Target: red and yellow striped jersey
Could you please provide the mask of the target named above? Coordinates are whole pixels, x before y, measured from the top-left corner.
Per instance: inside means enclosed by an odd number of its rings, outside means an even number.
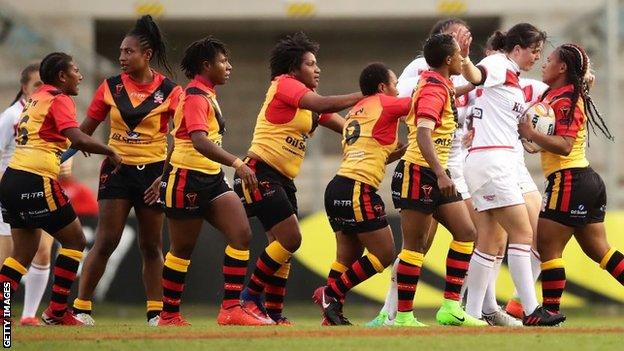
[[[435,127],[432,133],[432,137],[435,147],[437,156],[441,165],[446,169],[453,138],[453,134],[457,126],[457,112],[454,100],[454,87],[452,81],[436,72],[430,70],[422,73],[417,86],[412,96],[412,107],[406,119],[406,123],[408,127],[408,148],[402,159],[411,163],[426,167],[431,167],[423,156],[419,148],[417,141],[417,127],[418,119],[423,118],[432,119],[435,123]]]
[[[273,79],[266,95],[265,100],[258,116],[251,145],[249,151],[257,155],[266,163],[290,179],[295,178],[299,172],[306,150],[306,142],[319,123],[319,116],[311,111],[299,107],[300,100],[306,93],[312,91],[298,80],[289,75],[282,75]]]
[[[55,87],[50,85],[43,85],[30,97],[22,113],[17,126],[16,149],[9,164],[10,168],[21,170],[56,179],[60,171],[60,156],[70,145],[70,141],[61,133],[66,129],[78,127],[76,116],[76,110],[74,102],[69,96],[64,94]]]
[[[137,83],[126,73],[108,78],[98,87],[87,112],[87,116],[101,122],[110,114],[111,128],[109,139],[109,144],[123,159],[125,164],[138,165],[161,161],[165,159],[166,155],[168,123],[175,111],[179,96],[183,89],[158,72],[153,72],[154,78],[152,82],[144,84]]]
[[[347,115],[343,132],[343,159],[337,174],[369,185],[375,188],[379,187],[385,173],[386,162],[389,155],[396,147],[397,143],[398,122],[401,117],[407,115],[411,107],[411,97],[399,98],[382,94],[377,94],[360,100],[350,111]]]
[[[196,77],[190,81],[181,97],[174,116],[174,129],[171,134],[174,138],[174,147],[170,162],[172,166],[201,172],[212,175],[217,174],[221,171],[221,164],[205,157],[194,148],[190,135],[193,131],[205,131],[209,140],[220,146],[222,142],[222,136],[225,131],[225,123],[218,104],[213,84],[200,76]]]
[[[587,118],[585,114],[584,103],[583,99],[579,97],[572,116],[568,117],[568,113],[572,107],[572,97],[574,88],[572,84],[553,90],[548,90],[542,98],[542,101],[548,103],[553,109],[555,113],[555,128],[554,135],[556,135],[575,138],[570,154],[566,156],[552,153],[545,150],[541,151],[541,162],[544,175],[547,176],[559,170],[570,168],[580,168],[587,167],[589,163],[586,157],[585,149],[587,138]]]

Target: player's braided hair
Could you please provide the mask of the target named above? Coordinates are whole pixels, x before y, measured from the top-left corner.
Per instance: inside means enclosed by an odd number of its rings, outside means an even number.
[[[39,67],[39,71],[40,77],[43,83],[53,85],[58,83],[59,75],[60,72],[67,72],[73,59],[70,55],[60,52],[54,52],[47,55],[41,62]]]
[[[272,50],[270,56],[270,63],[271,79],[283,74],[287,74],[300,67],[303,61],[303,55],[308,52],[316,55],[319,49],[319,44],[309,39],[305,33],[301,31],[287,36],[280,40],[278,42]]]
[[[203,62],[207,61],[213,63],[218,53],[221,53],[226,56],[229,56],[229,51],[223,42],[210,36],[191,43],[185,50],[180,66],[187,78],[191,79],[196,75],[201,73]]]
[[[454,25],[461,25],[467,28],[469,28],[467,24],[464,20],[458,18],[453,17],[440,20],[434,24],[430,31],[429,36],[433,36],[432,35],[444,33],[450,27]]]
[[[498,51],[503,51],[507,53],[511,52],[517,44],[522,48],[527,48],[547,40],[547,36],[546,32],[540,30],[531,24],[527,23],[519,23],[510,28],[507,32],[496,31],[488,40],[491,40],[492,49]]]
[[[142,51],[149,49],[153,50],[153,55],[157,60],[158,64],[164,68],[170,75],[174,75],[166,56],[166,45],[162,34],[159,28],[150,15],[144,15],[137,20],[135,26],[127,34],[127,36],[135,36],[138,40]]]
[[[20,80],[20,89],[11,104],[12,105],[14,104],[21,99],[23,95],[23,91],[22,87],[27,84],[29,83],[31,74],[38,71],[39,69],[39,64],[37,63],[32,63],[34,64],[30,64],[23,69],[21,73]]]
[[[572,122],[575,109],[579,98],[583,98],[585,114],[588,116],[588,124],[596,136],[596,127],[608,140],[615,140],[594,103],[589,92],[589,83],[587,78],[590,73],[590,62],[588,56],[583,48],[575,44],[563,44],[558,49],[559,59],[567,65],[566,78],[567,82],[573,84],[574,88],[571,107],[566,118],[569,124]]]

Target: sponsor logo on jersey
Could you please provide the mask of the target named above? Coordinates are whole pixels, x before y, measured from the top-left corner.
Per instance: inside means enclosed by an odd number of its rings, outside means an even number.
[[[158,104],[162,104],[164,100],[164,94],[162,93],[163,92],[159,90],[154,93],[154,103]]]

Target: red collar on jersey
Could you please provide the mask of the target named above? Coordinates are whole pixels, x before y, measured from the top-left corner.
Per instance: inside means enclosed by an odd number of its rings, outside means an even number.
[[[196,76],[192,79],[195,81],[201,86],[206,88],[212,92],[215,93],[215,84],[213,83],[209,80],[198,74],[199,75],[194,75]]]

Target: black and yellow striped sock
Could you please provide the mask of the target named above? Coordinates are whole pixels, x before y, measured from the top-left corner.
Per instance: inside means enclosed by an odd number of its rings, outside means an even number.
[[[620,284],[624,285],[624,255],[619,251],[613,248],[611,248],[605,255],[602,259],[600,263],[600,267],[608,271]]]
[[[9,282],[10,284],[11,297],[13,297],[19,286],[22,276],[27,273],[27,269],[15,259],[11,257],[7,257],[4,262],[0,271],[0,283]],[[0,300],[4,301],[4,294],[0,294]],[[3,305],[4,308],[4,302]]]
[[[286,292],[286,286],[290,271],[291,263],[287,262],[280,267],[271,278],[265,287],[265,304],[268,314],[272,319],[277,320],[281,318],[284,305],[284,300]]]
[[[163,313],[167,313],[172,314],[179,313],[182,293],[184,289],[185,279],[188,268],[190,264],[190,260],[179,258],[173,255],[170,252],[166,254],[163,270],[162,286],[163,284]]]
[[[247,285],[249,292],[257,295],[263,292],[267,283],[275,273],[281,266],[290,260],[292,253],[287,250],[277,241],[274,241],[267,246],[265,250],[257,260],[255,269]]]
[[[223,266],[224,288],[224,292],[222,304],[222,308],[226,309],[240,304],[240,294],[243,288],[250,254],[248,250],[237,250],[228,245],[225,250]]]
[[[327,283],[327,287],[337,280],[342,274],[348,270],[348,267],[337,261],[334,261],[331,266],[330,270],[328,274]]]
[[[73,303],[73,310],[74,314],[78,314],[82,313],[91,315],[92,311],[92,301],[88,300],[82,300],[78,298],[76,298]]]
[[[68,303],[67,302],[81,260],[84,252],[76,250],[61,248],[59,251],[54,268],[54,279],[51,298],[49,306],[53,314],[57,317],[62,317],[67,310]]]
[[[450,245],[447,256],[446,263],[446,281],[444,293],[444,298],[449,300],[460,301],[461,290],[469,265],[474,245],[474,242],[461,242],[453,240]]]
[[[422,253],[410,250],[404,249],[398,254],[399,262],[397,265],[397,294],[398,298],[397,307],[397,312],[408,312],[413,310],[413,302],[422,267],[424,256]]]
[[[163,308],[163,303],[162,301],[152,300],[147,300],[146,303],[146,317],[148,322],[152,319],[160,314]]]
[[[348,291],[349,291],[354,287],[376,274],[383,271],[385,267],[381,263],[378,258],[371,253],[368,253],[359,259],[344,273],[330,285],[325,290],[327,294],[338,299],[343,299]]]
[[[559,312],[560,308],[561,298],[566,285],[565,262],[561,257],[557,259],[554,259],[541,263],[541,271],[542,293],[543,300],[542,303],[544,308],[553,312]]]

